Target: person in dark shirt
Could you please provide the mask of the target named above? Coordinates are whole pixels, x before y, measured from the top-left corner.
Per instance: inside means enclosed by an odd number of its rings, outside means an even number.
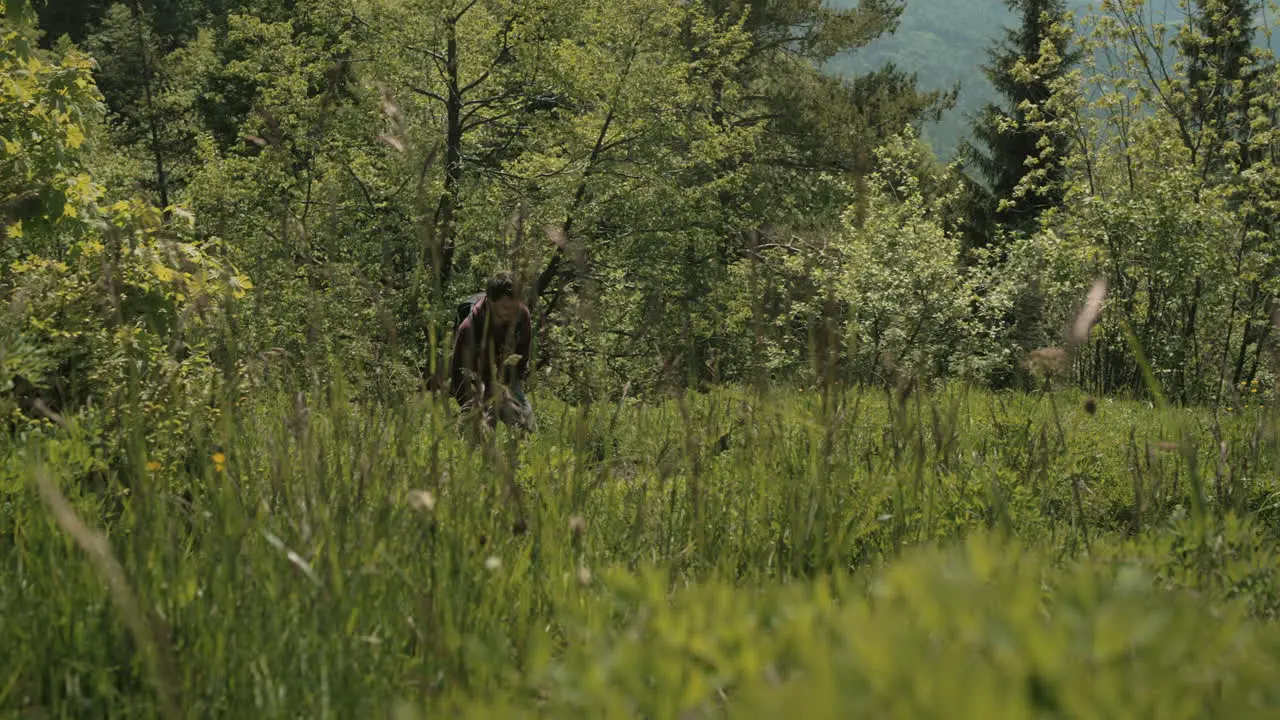
[[[480,408],[486,425],[492,428],[498,419],[529,431],[535,430],[533,413],[521,387],[528,374],[532,327],[530,310],[518,297],[511,273],[501,271],[488,281],[484,295],[472,308],[455,332],[450,375],[451,393],[465,413]]]

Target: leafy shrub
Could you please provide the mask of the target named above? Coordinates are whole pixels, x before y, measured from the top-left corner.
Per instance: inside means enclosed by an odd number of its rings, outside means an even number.
[[[19,172],[3,174],[0,197],[28,186],[38,202],[21,202],[21,213],[4,219],[6,264],[0,271],[0,298],[6,307],[0,315],[0,410],[21,426],[84,411],[82,421],[100,430],[106,457],[123,458],[125,436],[144,437],[156,433],[180,437],[212,413],[215,356],[234,365],[221,343],[225,304],[243,296],[252,283],[216,258],[216,246],[193,241],[194,218],[180,208],[158,209],[141,200],[123,200],[104,208],[98,204],[104,192],[85,168],[86,141],[99,100],[87,58],[69,50],[57,61],[46,60],[34,48],[34,30],[24,2],[6,12],[0,51],[0,137],[4,137],[2,164]],[[166,446],[173,453],[182,449],[179,443]]]
[[[86,123],[102,113],[102,99],[92,78],[92,59],[75,49],[65,49],[54,59],[36,49],[34,15],[26,0],[3,0],[0,4],[0,120],[0,241],[0,279],[4,278],[4,266],[27,250],[55,255],[65,249],[64,238],[81,230],[81,212],[95,201],[100,190],[85,171],[83,160],[88,132]]]

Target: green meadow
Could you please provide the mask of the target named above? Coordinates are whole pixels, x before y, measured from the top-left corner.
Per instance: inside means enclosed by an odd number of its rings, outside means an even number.
[[[1007,0],[999,7],[931,12],[940,1],[759,0],[0,0],[0,719],[573,718],[1231,719],[1280,717],[1280,62],[1268,37],[1278,0]],[[463,300],[486,293],[475,319],[518,331],[506,418],[536,416],[536,431],[472,425],[447,391],[474,331]]]
[[[539,434],[472,440],[451,414],[423,397],[396,403],[356,402],[340,386],[256,403],[196,432],[187,455],[160,463],[165,447],[134,447],[132,472],[110,470],[75,423],[3,446],[2,708],[22,717],[644,717],[1059,717],[1262,717],[1280,708],[1278,586],[1275,418],[1264,408],[1224,415],[1154,408],[1141,402],[1091,401],[1076,393],[996,394],[951,387],[929,393],[713,391],[644,404],[631,401],[575,407],[538,398]]]

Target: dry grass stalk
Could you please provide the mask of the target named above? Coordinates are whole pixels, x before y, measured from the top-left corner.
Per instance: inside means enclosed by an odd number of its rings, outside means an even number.
[[[567,236],[562,226],[550,223],[544,226],[544,231],[549,239],[555,247],[563,250],[567,250]]]
[[[1023,362],[1023,366],[1034,375],[1044,378],[1066,375],[1081,348],[1087,340],[1090,332],[1099,319],[1108,289],[1108,281],[1104,278],[1098,278],[1091,286],[1082,309],[1065,332],[1061,347],[1044,347],[1031,351]]]
[[[1091,287],[1084,306],[1074,322],[1067,338],[1066,347],[1069,353],[1074,353],[1088,338],[1089,332],[1098,321],[1108,288],[1108,281],[1104,278],[1098,278]]]

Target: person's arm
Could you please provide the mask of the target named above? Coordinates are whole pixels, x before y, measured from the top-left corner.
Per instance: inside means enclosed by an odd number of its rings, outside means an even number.
[[[461,403],[465,401],[465,392],[466,386],[462,370],[471,366],[473,352],[471,352],[472,338],[471,320],[469,316],[459,327],[455,336],[450,367],[450,392]]]
[[[526,307],[520,317],[520,331],[516,351],[521,356],[517,370],[517,378],[522,382],[527,378],[530,365],[530,352],[532,337],[531,313]]]

